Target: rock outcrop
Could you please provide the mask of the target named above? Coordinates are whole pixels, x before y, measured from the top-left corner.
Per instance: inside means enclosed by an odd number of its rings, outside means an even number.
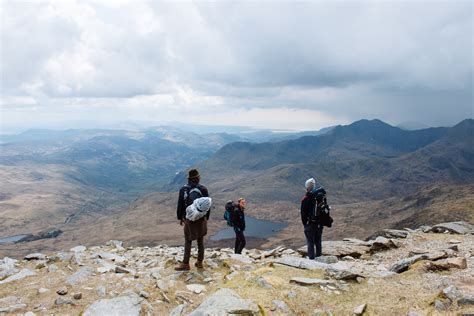
[[[20,260],[8,258],[0,259],[0,313],[29,315],[56,314],[109,315],[219,315],[238,314],[253,315],[274,314],[278,315],[335,314],[377,314],[422,315],[436,313],[462,314],[472,311],[474,284],[465,281],[474,277],[474,238],[468,225],[456,223],[443,224],[412,230],[388,230],[368,241],[349,238],[339,241],[326,241],[323,245],[324,256],[311,260],[304,257],[305,246],[297,251],[282,246],[268,250],[249,249],[236,256],[230,248],[206,249],[204,269],[193,268],[189,271],[177,272],[173,268],[183,257],[183,248],[160,245],[152,247],[128,247],[116,239],[103,246],[90,247],[78,246],[59,253],[33,253]],[[455,240],[451,234],[457,234]]]

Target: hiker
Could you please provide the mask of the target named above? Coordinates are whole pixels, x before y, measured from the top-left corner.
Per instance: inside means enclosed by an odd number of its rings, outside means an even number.
[[[234,210],[233,219],[233,225],[234,231],[236,235],[235,246],[235,254],[241,254],[243,249],[246,244],[244,233],[245,229],[245,216],[244,212],[246,205],[246,199],[240,198]]]
[[[316,188],[316,182],[314,178],[310,178],[305,183],[306,193],[301,202],[301,219],[304,226],[304,231],[307,243],[307,250],[309,259],[313,259],[322,255],[322,240],[323,224],[319,215],[317,217],[317,195],[325,194],[326,193],[322,187]],[[316,248],[316,254],[315,251],[315,246]]]
[[[210,215],[210,200],[209,202],[209,210],[200,218],[194,221],[186,218],[188,209],[192,209],[193,204],[197,199],[201,200],[202,197],[208,197],[208,191],[206,187],[200,184],[200,175],[198,169],[190,169],[188,175],[188,183],[180,189],[177,207],[177,217],[179,221],[179,225],[184,226],[184,234],[185,240],[183,261],[174,270],[181,271],[190,270],[190,264],[189,264],[191,253],[192,241],[197,239],[198,249],[198,258],[195,266],[199,269],[203,269],[204,249],[204,237],[207,233],[207,221]]]

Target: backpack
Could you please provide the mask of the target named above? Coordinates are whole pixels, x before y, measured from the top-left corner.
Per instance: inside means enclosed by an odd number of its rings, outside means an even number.
[[[199,187],[199,185],[191,187],[187,184],[186,183],[184,193],[184,197],[185,207],[187,207],[193,204],[194,200],[195,200],[204,196],[203,195]]]
[[[328,227],[332,227],[333,220],[331,216],[330,215],[330,211],[331,209],[327,202],[325,197],[324,200],[320,210],[319,219],[320,217],[320,223],[324,226]]]
[[[224,218],[226,221],[228,226],[229,226],[233,227],[234,223],[233,222],[233,217],[235,209],[235,203],[231,200],[230,200],[226,202],[225,207]]]
[[[316,221],[323,225],[323,226],[330,227],[332,226],[333,220],[330,214],[330,207],[327,202],[326,191],[321,187],[313,190],[312,193],[314,194],[315,204],[315,208],[314,221]]]

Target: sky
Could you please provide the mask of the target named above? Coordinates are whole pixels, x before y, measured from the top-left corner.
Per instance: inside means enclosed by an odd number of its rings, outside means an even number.
[[[49,127],[53,128],[100,127],[127,122],[152,125],[165,122],[213,125],[233,125],[286,130],[312,130],[362,119],[378,118],[394,125],[411,121],[427,126],[450,126],[466,118],[472,118],[474,110],[473,55],[474,22],[472,1],[323,1],[301,2],[270,1],[172,2],[146,1],[4,1],[0,2],[1,20],[0,133],[18,128]]]

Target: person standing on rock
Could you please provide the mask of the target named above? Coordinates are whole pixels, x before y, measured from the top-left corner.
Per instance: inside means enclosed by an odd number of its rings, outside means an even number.
[[[188,175],[188,183],[180,189],[179,194],[177,208],[177,217],[181,226],[184,226],[184,234],[185,240],[183,261],[174,270],[181,271],[190,270],[190,264],[189,264],[191,253],[192,241],[197,239],[198,249],[198,258],[195,266],[199,269],[203,269],[204,249],[204,237],[207,233],[207,221],[210,215],[210,209],[207,213],[207,215],[195,221],[186,220],[186,208],[192,204],[196,199],[209,196],[207,188],[199,183],[200,181],[200,175],[198,169],[190,169]]]
[[[246,244],[244,233],[245,229],[245,216],[244,212],[246,205],[246,199],[240,198],[236,207],[234,211],[233,218],[233,225],[234,231],[236,235],[235,246],[235,254],[241,254],[243,249]]]
[[[306,193],[301,202],[301,218],[304,228],[307,245],[307,250],[309,259],[313,259],[322,255],[322,237],[323,225],[316,213],[317,204],[316,203],[316,194],[324,191],[325,192],[323,188],[315,188],[316,182],[314,178],[310,178],[305,183]],[[314,252],[316,247],[316,253]]]

